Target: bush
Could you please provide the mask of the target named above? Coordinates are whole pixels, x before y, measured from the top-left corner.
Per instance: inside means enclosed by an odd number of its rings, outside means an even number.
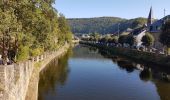
[[[42,54],[43,53],[43,49],[41,48],[35,48],[37,49],[30,50],[30,55],[34,57]]]
[[[19,51],[17,55],[17,61],[23,61],[28,59],[29,57],[29,47],[27,46],[22,46],[22,44],[19,48]]]

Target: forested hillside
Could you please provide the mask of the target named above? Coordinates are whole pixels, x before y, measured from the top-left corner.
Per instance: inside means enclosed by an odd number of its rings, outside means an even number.
[[[58,14],[57,10],[51,5],[53,5],[55,0],[2,0],[0,4],[0,49],[2,57],[4,61],[2,62],[6,62],[7,58],[10,60],[14,60],[14,58],[17,58],[17,60],[22,60],[27,59],[31,56],[35,56],[40,54],[46,51],[56,50],[59,46],[66,42],[66,41],[69,42],[72,36],[71,37],[71,32],[69,29],[69,27],[65,18],[62,14]]]
[[[133,29],[139,27],[143,25],[147,22],[147,19],[145,18],[141,18],[129,19],[131,20],[115,17],[101,17],[97,18],[82,18],[68,19],[69,24],[73,33],[93,33],[95,32],[103,34],[108,33],[113,33],[117,32],[118,28],[118,25],[119,23],[120,31],[123,31],[127,29],[127,28],[131,28]]]

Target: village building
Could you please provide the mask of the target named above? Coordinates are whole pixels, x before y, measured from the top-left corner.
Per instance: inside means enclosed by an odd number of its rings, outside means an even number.
[[[146,30],[145,26],[138,28],[133,30],[131,33],[133,36],[135,40],[135,42],[134,46],[138,48],[142,45],[142,40],[143,36],[145,36],[147,29]]]
[[[168,20],[170,19],[170,15],[168,15],[164,17],[163,18],[158,20],[154,20],[152,7],[151,7],[148,19],[147,28],[148,28],[148,32],[150,32],[154,37],[155,38],[154,45],[153,47],[157,49],[161,49],[160,50],[164,47],[163,46],[159,41],[159,37],[161,33],[161,29],[163,24]]]
[[[161,33],[161,29],[163,24],[168,20],[170,19],[170,15],[164,17],[164,18],[157,20],[155,20],[153,14],[153,10],[151,6],[150,10],[146,25],[145,25],[142,27],[135,29],[132,31],[131,31],[130,35],[131,33],[134,37],[136,41],[136,44],[135,42],[134,46],[139,47],[142,45],[142,41],[141,41],[143,36],[148,32],[152,34],[153,35],[155,39],[153,47],[159,50],[162,50],[163,49],[163,45],[159,42],[159,37]]]

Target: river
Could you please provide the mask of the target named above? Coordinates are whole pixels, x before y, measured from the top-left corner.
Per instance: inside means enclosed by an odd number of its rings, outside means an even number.
[[[170,73],[167,69],[163,69],[159,67],[146,64],[139,63],[123,58],[116,56],[109,56],[106,52],[90,47],[82,45],[79,45],[68,51],[68,53],[58,59],[53,60],[47,67],[47,68],[42,71],[40,75],[39,88],[39,95],[38,100],[170,100]]]

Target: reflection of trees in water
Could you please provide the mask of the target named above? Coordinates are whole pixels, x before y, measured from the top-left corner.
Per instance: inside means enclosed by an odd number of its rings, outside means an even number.
[[[141,80],[143,80],[145,82],[150,81],[155,84],[156,88],[157,88],[157,92],[160,97],[161,100],[170,100],[170,93],[169,95],[170,89],[170,78],[169,74],[162,70],[165,70],[163,69],[161,70],[160,68],[156,69],[158,68],[148,67],[145,66],[143,71],[141,71],[139,75]]]
[[[152,78],[152,73],[150,68],[144,68],[144,70],[140,72],[139,76],[141,80],[146,81],[146,82],[151,80]]]
[[[107,51],[103,50],[99,50],[98,53],[100,54],[105,58],[113,58],[114,56]]]
[[[150,66],[145,66],[141,64],[137,64],[137,63],[122,59],[118,57],[114,57],[116,58],[112,58],[112,60],[114,63],[117,62],[118,66],[122,69],[128,72],[129,74],[129,72],[133,72],[134,70],[138,70],[140,71],[139,76],[142,81],[146,82],[150,81],[155,84],[156,88],[157,88],[157,92],[160,97],[161,100],[170,100],[170,75],[169,70],[164,68],[153,66],[154,67]]]
[[[89,47],[89,52],[96,53],[98,53],[98,49],[94,47]]]
[[[146,82],[150,81],[155,84],[156,88],[157,88],[157,92],[160,97],[161,100],[170,100],[170,72],[169,68],[162,67],[156,66],[151,66],[147,64],[141,64],[131,61],[130,61],[126,59],[124,59],[115,55],[115,56],[108,53],[108,52],[101,50],[99,50],[99,52],[103,57],[107,58],[111,58],[113,62],[114,63],[118,63],[116,64],[120,67],[119,68],[124,70],[128,72],[129,73],[133,72],[135,70],[139,70],[139,77],[142,81]]]
[[[39,95],[38,99],[41,100],[43,100],[44,97],[42,96],[45,94],[49,94],[47,93],[52,92],[52,94],[57,91],[55,90],[58,84],[59,85],[64,85],[67,79],[69,71],[68,64],[68,59],[71,53],[72,54],[71,50],[70,52],[69,50],[68,53],[62,57],[58,59],[56,59],[50,62],[50,63],[45,70],[41,72],[40,76],[39,87]]]
[[[135,68],[132,63],[132,62],[125,60],[121,60],[117,61],[117,63],[120,68],[125,70],[129,73],[133,72],[135,69]]]

